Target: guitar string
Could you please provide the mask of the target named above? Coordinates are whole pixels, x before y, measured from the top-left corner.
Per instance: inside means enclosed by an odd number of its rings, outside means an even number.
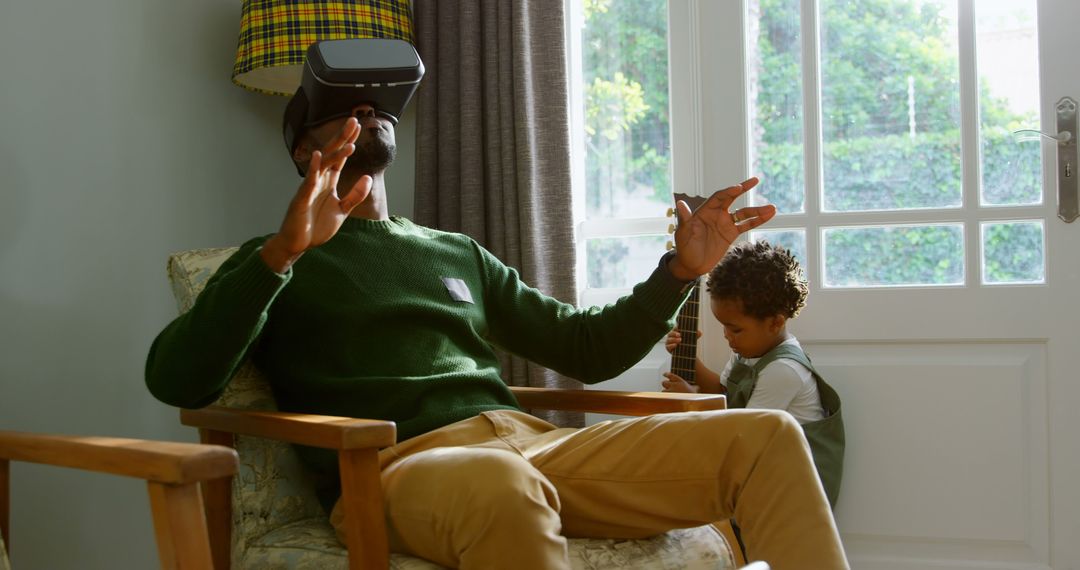
[[[697,336],[696,331],[698,319],[699,300],[699,286],[695,285],[689,298],[677,316],[677,328],[682,333],[683,339],[673,352],[672,371],[689,382],[693,382],[695,374]]]

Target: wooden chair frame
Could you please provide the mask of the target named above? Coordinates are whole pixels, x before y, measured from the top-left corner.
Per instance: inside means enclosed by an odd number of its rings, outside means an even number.
[[[197,444],[103,437],[73,436],[0,431],[0,533],[10,554],[10,461],[16,461],[52,465],[139,478],[147,481],[161,567],[167,569],[213,569],[209,538],[199,484],[206,481],[227,484],[238,471],[239,463],[237,453],[230,448]]]
[[[234,435],[255,436],[292,443],[337,450],[346,520],[352,521],[347,525],[346,538],[350,569],[357,570],[389,567],[389,550],[382,503],[378,450],[396,444],[396,425],[392,422],[327,416],[208,407],[201,410],[181,410],[181,423],[198,428],[203,443],[232,446]],[[676,412],[716,410],[726,408],[726,399],[723,395],[585,390],[556,390],[539,388],[511,387],[521,406],[527,409],[562,410],[636,416]],[[230,568],[231,559],[231,485],[229,480],[208,480],[204,485],[206,515],[215,567],[220,570]]]

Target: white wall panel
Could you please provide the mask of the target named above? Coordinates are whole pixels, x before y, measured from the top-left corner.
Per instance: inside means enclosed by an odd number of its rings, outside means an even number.
[[[999,568],[1003,559],[1037,568],[1048,559],[1048,492],[1046,350],[1042,343],[804,343],[816,366],[842,396],[848,441],[844,480],[836,516],[855,568],[933,568],[944,567]]]

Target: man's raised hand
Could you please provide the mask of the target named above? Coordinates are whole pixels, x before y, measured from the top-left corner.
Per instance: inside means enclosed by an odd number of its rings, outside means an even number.
[[[355,142],[360,133],[361,128],[356,118],[349,118],[341,130],[321,151],[313,151],[306,175],[295,196],[290,203],[278,233],[267,240],[260,253],[269,267],[279,273],[283,273],[307,250],[323,244],[335,235],[351,211],[369,196],[372,185],[372,177],[365,175],[360,177],[342,197],[337,187],[341,173],[347,159],[355,150]]]
[[[776,208],[772,205],[746,207],[733,211],[728,210],[736,198],[758,184],[758,178],[751,178],[741,183],[716,192],[693,213],[684,201],[677,202],[678,227],[675,232],[675,256],[669,264],[669,269],[675,277],[683,281],[690,281],[708,272],[717,264],[740,234],[762,225],[776,214]]]

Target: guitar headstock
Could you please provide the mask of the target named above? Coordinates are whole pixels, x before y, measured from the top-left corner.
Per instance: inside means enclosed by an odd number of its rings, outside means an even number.
[[[674,193],[674,199],[676,203],[679,201],[685,201],[692,211],[696,211],[709,197],[698,196],[681,193]]]
[[[666,216],[673,219],[673,223],[668,225],[668,233],[673,235],[677,227],[678,219],[676,215],[675,205],[678,201],[682,201],[686,202],[692,212],[696,211],[708,198],[707,197],[697,196],[681,193],[674,193],[674,202],[672,206],[667,209]],[[668,241],[665,247],[669,250],[673,248],[675,243]]]

